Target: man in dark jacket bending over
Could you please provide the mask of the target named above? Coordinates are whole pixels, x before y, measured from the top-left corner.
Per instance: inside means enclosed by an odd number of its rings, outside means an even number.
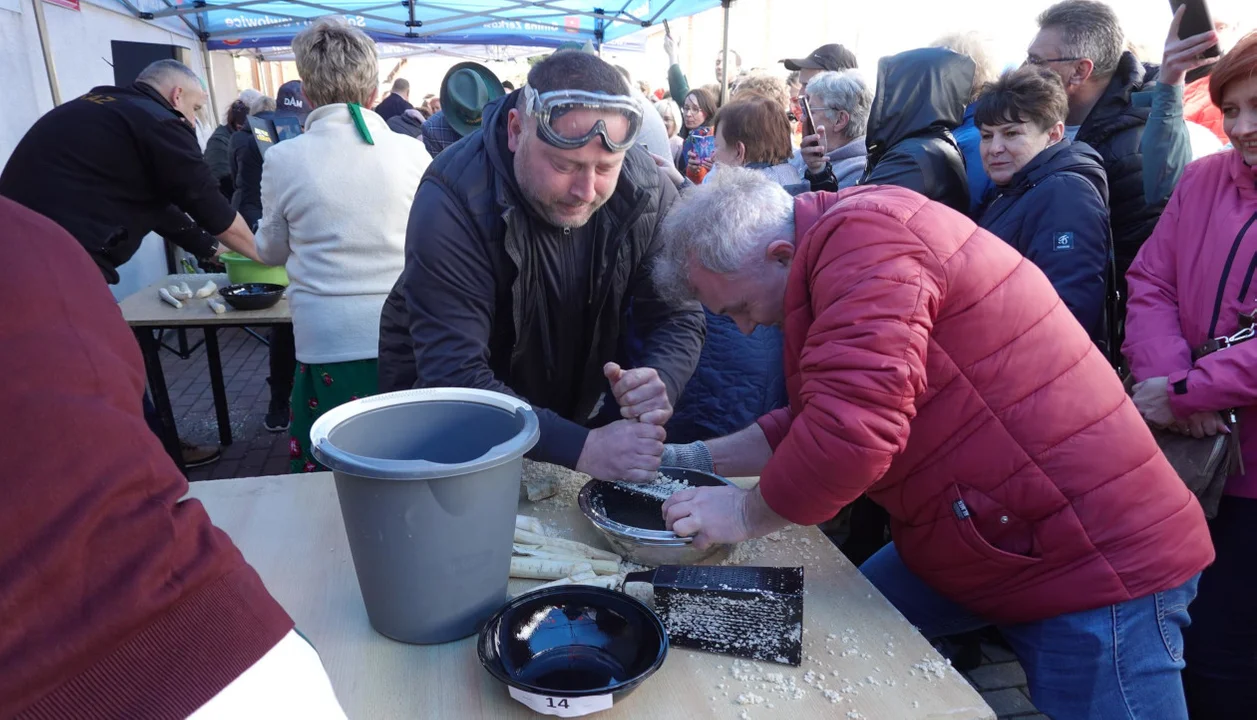
[[[483,128],[441,154],[424,178],[413,204],[408,232],[405,269],[384,307],[381,320],[379,367],[381,392],[417,387],[462,386],[512,393],[538,407],[543,435],[530,456],[606,479],[650,480],[660,463],[664,422],[697,363],[704,336],[704,318],[698,303],[671,304],[659,297],[649,269],[663,248],[658,226],[678,194],[644,151],[635,146],[642,113],[621,74],[594,55],[561,51],[533,67],[526,87],[484,108]],[[623,371],[614,361],[628,327],[629,305],[635,333],[643,342],[643,367]],[[590,430],[609,386],[624,419]]]

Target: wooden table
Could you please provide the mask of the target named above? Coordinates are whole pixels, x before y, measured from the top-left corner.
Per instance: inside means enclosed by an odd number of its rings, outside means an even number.
[[[225,446],[233,442],[216,328],[283,324],[291,322],[291,314],[286,297],[270,308],[254,311],[238,311],[229,306],[226,314],[216,314],[209,308],[205,299],[195,298],[184,302],[180,310],[160,300],[157,289],[185,281],[194,292],[211,279],[221,288],[229,284],[226,274],[194,274],[190,275],[169,275],[122,300],[119,304],[124,319],[132,328],[143,353],[150,390],[161,423],[163,445],[182,471],[183,466],[177,430],[160,361],[161,333],[166,329],[201,329],[203,333],[220,441]]]
[[[473,638],[437,646],[408,645],[387,639],[370,629],[354,573],[331,473],[211,481],[193,484],[189,495],[202,501],[214,523],[228,533],[264,580],[268,588],[317,647],[340,702],[351,719],[384,720],[391,718],[523,718],[538,717],[508,697],[507,690],[479,665]],[[995,714],[957,672],[944,665],[938,654],[816,528],[786,530],[778,541],[761,541],[767,549],[749,565],[805,565],[805,660],[801,668],[761,663],[762,672],[794,677],[806,696],[797,701],[731,676],[734,658],[672,647],[664,666],[623,702],[596,717],[649,719],[680,718],[791,718],[864,718],[870,720],[994,720]],[[569,538],[607,547],[573,504],[521,502],[520,513],[534,514]],[[834,704],[805,679],[809,671],[822,678],[816,683],[840,693],[844,699]],[[738,705],[738,696],[749,692],[766,699],[761,705]],[[512,580],[511,593],[519,593],[536,583]],[[929,666],[940,674],[926,673],[913,665]]]

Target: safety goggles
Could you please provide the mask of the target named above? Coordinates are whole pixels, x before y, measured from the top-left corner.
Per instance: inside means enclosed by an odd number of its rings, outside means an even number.
[[[578,90],[562,90],[540,93],[530,86],[524,86],[526,115],[536,119],[539,135],[543,141],[557,148],[566,150],[582,148],[596,137],[600,137],[603,145],[609,152],[622,152],[633,146],[641,127],[643,118],[640,107],[633,98]],[[591,110],[606,114],[619,114],[625,118],[625,124],[615,123],[616,130],[609,129],[604,119],[599,118],[590,126],[586,120],[579,123],[565,116],[577,110]]]

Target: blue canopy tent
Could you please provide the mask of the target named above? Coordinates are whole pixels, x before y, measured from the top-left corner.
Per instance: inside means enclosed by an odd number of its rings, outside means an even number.
[[[380,0],[115,0],[129,12],[142,20],[161,22],[182,21],[200,41],[211,92],[211,112],[216,118],[209,51],[257,50],[289,47],[293,37],[320,17],[337,16],[362,29],[380,44],[422,46],[500,46],[552,48],[569,42],[590,42],[600,51],[605,43],[623,42],[629,35],[663,22],[689,16],[719,6],[725,9],[725,68],[728,64],[728,29],[730,0],[395,0],[384,2]]]
[[[383,43],[556,47],[564,42],[591,42],[597,47],[664,21],[685,17],[721,5],[721,0],[555,0],[352,0],[117,0],[139,19],[153,20],[178,16],[205,44],[205,50],[227,50],[288,45],[295,34],[318,18],[336,14]]]

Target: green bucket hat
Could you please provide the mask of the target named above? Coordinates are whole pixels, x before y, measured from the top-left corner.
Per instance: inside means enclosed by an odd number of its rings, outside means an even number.
[[[465,136],[481,128],[483,108],[492,101],[504,96],[506,92],[499,79],[487,68],[475,62],[462,62],[451,67],[442,82],[440,93],[441,108],[450,126],[461,136]]]

